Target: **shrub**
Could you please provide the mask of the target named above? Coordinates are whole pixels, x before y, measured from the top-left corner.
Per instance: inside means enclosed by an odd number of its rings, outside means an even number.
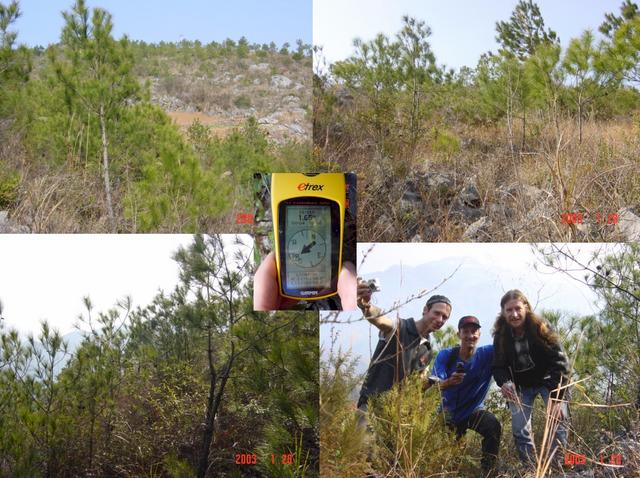
[[[357,416],[350,397],[354,392],[360,378],[355,372],[356,360],[348,353],[338,351],[336,355],[332,354],[326,362],[322,360],[320,368],[320,462],[321,471],[323,476],[361,477],[366,469],[366,449],[363,430],[357,426]]]
[[[434,386],[425,393],[422,389],[422,378],[416,374],[391,390],[378,396],[372,403],[369,414],[369,419],[375,434],[374,468],[386,476],[401,477],[417,477],[430,476],[440,473],[444,475],[455,471],[455,476],[472,476],[473,460],[464,453],[464,440],[457,442],[454,433],[445,426],[442,414],[436,411],[441,399],[439,390]]]
[[[234,105],[238,108],[244,109],[252,107],[251,106],[251,100],[248,96],[244,95],[241,95],[234,99]]]
[[[0,209],[9,207],[13,205],[17,197],[18,187],[20,183],[20,175],[16,172],[4,172],[0,172]]]
[[[444,129],[435,127],[431,129],[432,149],[435,154],[439,154],[449,158],[460,151],[460,139],[454,134]]]

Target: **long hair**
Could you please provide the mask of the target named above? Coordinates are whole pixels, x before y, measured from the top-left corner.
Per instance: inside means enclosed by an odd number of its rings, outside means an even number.
[[[532,308],[527,298],[520,290],[514,289],[505,293],[500,302],[501,311],[497,317],[492,330],[492,335],[499,338],[501,344],[504,348],[506,338],[509,328],[504,312],[504,307],[506,303],[514,299],[520,301],[524,305],[526,310],[524,327],[527,334],[547,348],[550,348],[558,345],[560,341],[559,337],[549,326],[543,319],[533,312]]]

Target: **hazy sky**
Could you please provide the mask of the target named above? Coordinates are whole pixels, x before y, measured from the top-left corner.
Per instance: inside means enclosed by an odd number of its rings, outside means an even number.
[[[507,290],[518,288],[526,294],[536,310],[559,310],[569,314],[588,315],[597,312],[596,297],[589,288],[563,273],[552,273],[547,269],[539,272],[533,268],[537,261],[529,244],[499,243],[476,243],[472,244],[452,243],[411,244],[407,243],[380,243],[375,245],[358,271],[358,275],[366,279],[375,278],[380,280],[381,291],[374,295],[374,304],[386,309],[423,289],[431,289],[455,271],[454,275],[436,291],[410,303],[391,313],[390,317],[413,318],[419,319],[427,297],[433,294],[444,294],[451,299],[453,306],[452,314],[446,325],[456,327],[458,319],[464,315],[472,314],[478,317],[483,327],[480,345],[491,343],[490,330],[498,312],[500,299]],[[360,359],[361,370],[368,364],[370,350],[374,350],[377,339],[377,329],[362,320],[348,325],[334,325],[334,330],[339,332],[338,344],[344,349],[351,348]],[[587,262],[594,251],[613,246],[598,244],[570,244],[570,248],[576,256]],[[331,325],[322,325],[320,341],[325,353],[330,344]],[[361,312],[345,313],[340,314],[340,320],[361,318]],[[359,265],[363,252],[369,249],[370,244],[358,244]]]
[[[475,67],[481,54],[490,50],[497,51],[495,25],[497,21],[508,20],[516,4],[517,0],[345,0],[315,0],[313,7],[313,44],[323,46],[324,54],[330,63],[347,58],[353,51],[353,38],[358,37],[366,41],[370,40],[380,31],[391,37],[401,29],[401,17],[406,14],[425,21],[432,31],[430,42],[438,63],[457,68],[464,65]],[[602,22],[606,12],[619,12],[620,0],[537,0],[547,28],[553,29],[559,36],[563,47],[567,46],[570,39],[579,36],[586,29],[596,30]]]
[[[41,320],[45,319],[63,334],[71,332],[79,314],[84,312],[83,296],[90,296],[94,307],[94,313],[103,312],[115,306],[116,302],[128,294],[132,297],[134,306],[143,306],[149,303],[160,289],[171,292],[178,281],[178,267],[172,256],[179,246],[191,244],[192,235],[139,234],[135,235],[22,235],[0,234],[0,299],[4,306],[5,326],[16,328],[22,333],[39,333]],[[250,244],[249,236],[243,236],[244,243]]]
[[[311,43],[312,13],[311,0],[182,0],[178,2],[163,0],[86,0],[87,6],[104,8],[112,14],[114,25],[114,37],[119,38],[126,33],[131,39],[157,43],[161,41],[178,41],[183,38],[208,43],[214,40],[219,42],[227,38],[237,40],[244,35],[251,43],[275,43],[280,47],[285,41],[295,46],[295,40],[301,39],[306,43]],[[33,46],[58,42],[63,24],[61,12],[70,10],[75,0],[19,0],[23,14],[14,25],[18,33],[18,42]]]

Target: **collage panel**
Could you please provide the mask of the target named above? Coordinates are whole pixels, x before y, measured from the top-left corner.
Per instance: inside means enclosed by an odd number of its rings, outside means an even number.
[[[329,168],[357,171],[362,189],[360,201],[361,240],[379,242],[520,242],[543,241],[582,242],[631,242],[640,239],[640,100],[638,3],[631,0],[586,1],[514,0],[487,3],[461,0],[446,3],[402,1],[374,3],[363,0],[327,0],[314,3],[314,136],[315,160]]]
[[[318,313],[292,312],[255,312],[252,307],[253,241],[249,235],[4,235],[0,236],[0,301],[0,477],[66,476],[166,476],[179,477],[232,476],[318,476]]]
[[[638,284],[640,257],[639,244],[615,243],[446,244],[360,243],[358,247],[359,270],[358,297],[359,312],[320,312],[320,463],[322,476],[360,477],[365,476],[410,477],[440,476],[487,477],[635,476],[639,468],[637,417],[640,409],[640,362],[638,338]]]
[[[356,272],[355,268],[356,244],[357,176],[352,173],[256,173],[254,177],[255,183],[255,218],[253,232],[260,264],[254,278],[254,310],[352,310],[356,308]]]
[[[309,171],[311,148],[311,2],[280,1],[275,4],[246,0],[224,4],[195,0],[184,0],[179,7],[169,1],[101,2],[90,0],[61,0],[43,3],[32,0],[3,0],[0,4],[0,232],[53,233],[245,232],[252,202],[252,176],[255,171]]]
[[[0,477],[370,477],[618,478],[640,475],[640,291],[640,9],[638,0],[522,0],[441,2],[334,0],[132,2],[0,0]]]

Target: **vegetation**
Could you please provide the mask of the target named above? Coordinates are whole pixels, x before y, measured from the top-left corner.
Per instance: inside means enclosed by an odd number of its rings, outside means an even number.
[[[83,476],[108,477],[318,476],[318,315],[300,313],[258,314],[251,309],[251,260],[230,252],[229,238],[195,236],[191,245],[180,249],[173,255],[180,268],[180,281],[172,292],[159,292],[150,304],[133,310],[129,299],[120,300],[112,310],[95,312],[89,298],[84,299],[86,309],[82,317],[83,340],[75,350],[44,321],[39,337],[21,338],[15,330],[0,329],[0,476],[23,477]]]
[[[584,466],[575,466],[572,471],[599,477],[636,476],[640,470],[640,455],[637,448],[640,404],[640,340],[638,314],[640,303],[637,287],[640,271],[640,247],[636,244],[622,244],[607,252],[595,253],[588,263],[582,263],[565,247],[552,245],[537,247],[538,266],[549,272],[566,273],[590,286],[598,297],[596,313],[589,316],[571,316],[562,312],[550,310],[537,311],[555,327],[569,356],[572,371],[570,403],[571,422],[567,452],[584,455],[588,460]],[[419,376],[412,377],[375,400],[367,415],[374,433],[369,437],[358,427],[354,403],[363,377],[355,372],[356,361],[349,351],[335,349],[335,342],[321,361],[320,388],[321,470],[326,476],[361,477],[365,472],[392,477],[417,477],[445,474],[456,476],[480,476],[481,439],[471,431],[459,442],[444,425],[436,409],[441,400],[435,386],[423,393]],[[557,469],[545,469],[541,463],[534,474],[519,467],[510,430],[510,414],[498,389],[493,386],[485,402],[485,407],[497,416],[502,425],[503,432],[496,476],[501,478],[563,476]],[[539,449],[545,431],[545,409],[539,399],[534,413],[533,434]],[[434,335],[435,351],[459,343],[450,326]],[[621,469],[599,466],[600,456],[607,465],[615,455],[621,456]],[[340,323],[340,316],[331,316],[330,323]]]
[[[13,221],[33,232],[99,232],[198,231],[218,228],[233,229],[236,213],[251,211],[250,174],[261,169],[279,170],[304,169],[310,149],[306,141],[268,142],[266,134],[254,119],[228,125],[222,136],[210,125],[200,125],[201,134],[187,136],[151,98],[154,88],[169,91],[198,108],[222,103],[244,109],[267,102],[263,97],[258,102],[244,94],[226,99],[214,97],[211,86],[194,88],[178,81],[187,70],[193,75],[213,76],[233,64],[245,69],[252,63],[264,62],[267,74],[287,63],[309,65],[309,46],[300,43],[295,51],[270,45],[252,45],[245,39],[203,45],[199,41],[151,44],[113,38],[111,14],[100,8],[89,9],[84,0],[77,0],[65,14],[60,43],[36,48],[17,47],[18,33],[11,28],[21,12],[17,1],[0,5],[0,163],[0,207],[8,210]]]
[[[476,66],[454,70],[438,65],[429,43],[430,27],[418,19],[404,16],[402,29],[393,37],[380,34],[370,41],[354,40],[354,55],[317,72],[314,78],[314,121],[315,159],[318,168],[359,171],[361,182],[360,215],[367,227],[363,241],[433,241],[483,240],[493,241],[592,240],[624,240],[613,225],[596,218],[638,205],[640,189],[638,182],[640,95],[638,78],[640,17],[636,3],[626,0],[619,16],[608,13],[601,28],[607,35],[599,41],[591,30],[561,45],[556,33],[546,27],[540,9],[533,0],[519,0],[510,18],[496,23],[498,51],[484,53]],[[583,225],[562,223],[562,214],[577,213],[590,217]],[[440,191],[430,183],[436,174],[446,178],[447,187]],[[480,219],[484,227],[472,235],[470,224]],[[472,204],[465,200],[465,191],[474,190]]]

